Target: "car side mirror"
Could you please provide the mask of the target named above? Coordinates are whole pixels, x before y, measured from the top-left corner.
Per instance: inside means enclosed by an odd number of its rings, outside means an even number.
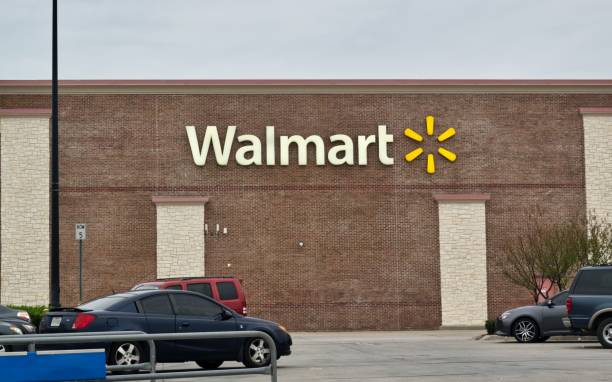
[[[230,312],[224,309],[223,309],[221,313],[221,319],[223,320],[227,320],[233,317],[233,314]]]
[[[549,299],[548,301],[547,299],[547,305],[548,307],[552,307],[554,305],[553,301]]]

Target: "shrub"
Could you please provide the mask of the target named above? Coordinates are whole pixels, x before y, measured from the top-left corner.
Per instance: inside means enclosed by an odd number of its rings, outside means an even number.
[[[30,316],[33,325],[38,328],[43,315],[48,311],[48,306],[30,306],[12,305],[8,305],[9,308],[17,310],[27,311]]]
[[[490,319],[485,321],[485,327],[487,334],[491,335],[495,333],[495,320],[492,320]]]

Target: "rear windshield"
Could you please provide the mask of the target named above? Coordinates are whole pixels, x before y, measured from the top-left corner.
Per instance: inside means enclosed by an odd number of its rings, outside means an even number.
[[[583,270],[578,279],[575,287],[573,293],[578,294],[591,294],[595,295],[608,294],[612,294],[612,269],[591,269],[589,270]]]
[[[0,305],[0,313],[7,313],[12,311],[12,310],[2,305]]]
[[[123,297],[109,296],[110,297],[105,297],[94,300],[81,305],[77,308],[84,310],[112,310],[112,308],[116,306],[123,305],[120,303],[127,301],[127,299]]]
[[[150,284],[141,284],[136,286],[131,290],[156,290],[160,289],[159,286],[160,285]]]

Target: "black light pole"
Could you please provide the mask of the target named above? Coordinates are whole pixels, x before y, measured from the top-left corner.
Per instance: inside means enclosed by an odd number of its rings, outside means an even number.
[[[51,129],[51,234],[50,263],[50,304],[52,308],[60,307],[59,252],[59,167],[58,112],[58,58],[57,39],[58,35],[57,14],[57,0],[53,0],[52,23],[52,102]]]

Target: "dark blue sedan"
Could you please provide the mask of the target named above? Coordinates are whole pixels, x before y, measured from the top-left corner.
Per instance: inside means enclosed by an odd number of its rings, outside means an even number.
[[[96,332],[101,331],[142,331],[148,333],[171,333],[256,330],[266,332],[274,339],[279,356],[291,354],[292,339],[284,327],[269,321],[241,316],[230,309],[203,295],[191,292],[171,290],[147,290],[143,291],[132,291],[100,298],[74,308],[64,309],[48,312],[41,322],[40,333]],[[195,361],[202,367],[208,369],[218,368],[224,361],[240,361],[248,367],[261,367],[271,363],[269,346],[260,338],[236,338],[230,339],[163,341],[156,341],[158,362],[178,362]],[[130,365],[147,362],[148,354],[145,343],[122,341],[105,346],[107,351],[107,362],[112,365]]]

